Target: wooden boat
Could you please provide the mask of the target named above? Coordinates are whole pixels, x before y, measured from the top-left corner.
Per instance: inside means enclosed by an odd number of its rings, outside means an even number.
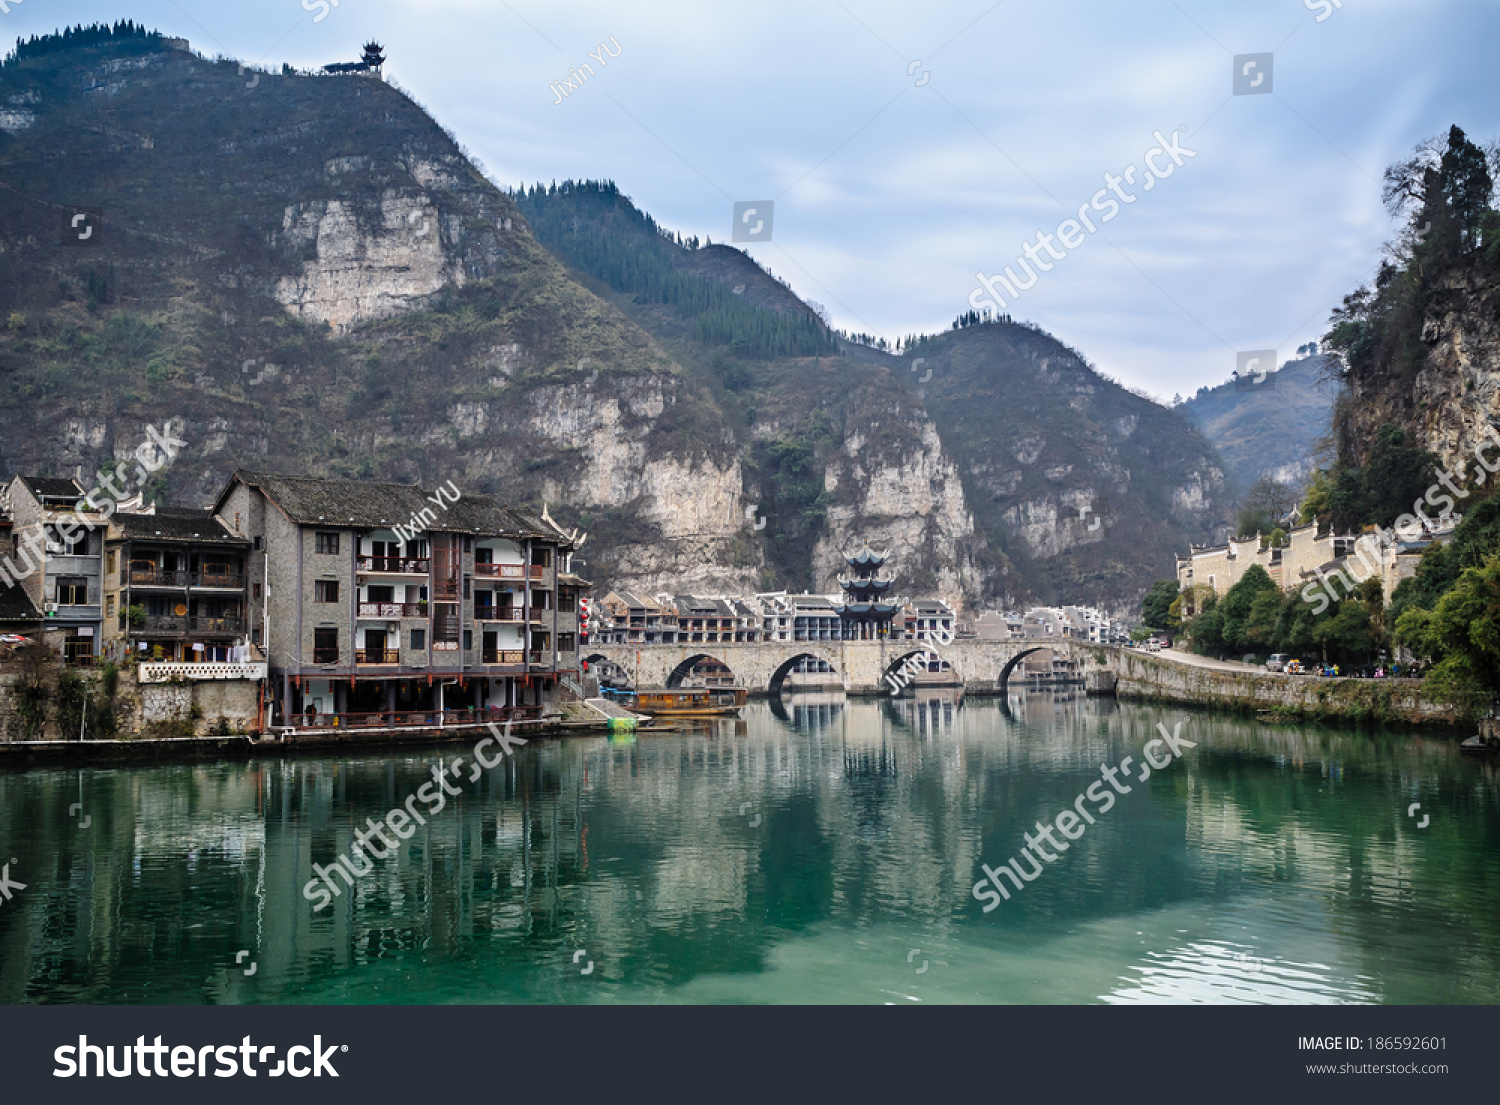
[[[708,717],[733,716],[748,701],[748,689],[741,687],[714,687],[710,688],[674,688],[628,691],[613,689],[608,692],[610,699],[632,711],[654,717]]]

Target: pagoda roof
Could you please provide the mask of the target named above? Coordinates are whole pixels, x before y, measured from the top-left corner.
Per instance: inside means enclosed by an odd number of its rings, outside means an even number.
[[[858,568],[879,567],[889,557],[889,550],[877,553],[872,550],[867,542],[861,546],[860,551],[852,555],[845,555],[846,562],[852,567]]]
[[[861,589],[883,592],[889,590],[895,583],[894,577],[865,576],[851,578],[840,575],[837,581],[844,590]]]
[[[862,617],[866,616],[885,617],[893,617],[897,609],[894,604],[884,603],[850,603],[841,605],[835,605],[834,610],[842,617]]]

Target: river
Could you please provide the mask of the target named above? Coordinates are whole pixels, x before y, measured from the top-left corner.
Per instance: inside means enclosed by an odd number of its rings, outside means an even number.
[[[349,850],[352,830],[402,804],[466,747],[161,765],[0,771],[0,862],[9,861],[9,899],[0,894],[0,1001],[55,1003],[837,1002],[841,1003],[1500,1002],[1500,769],[1460,754],[1452,741],[1408,732],[1292,725],[1035,691],[1015,695],[1009,712],[996,699],[879,701],[810,695],[750,704],[741,720],[670,734],[534,740],[451,798],[390,855],[320,911],[304,892],[313,868]],[[1140,755],[1162,721],[1196,745],[1125,795],[1032,882],[988,914],[971,893],[983,862],[1000,865],[1112,764]]]

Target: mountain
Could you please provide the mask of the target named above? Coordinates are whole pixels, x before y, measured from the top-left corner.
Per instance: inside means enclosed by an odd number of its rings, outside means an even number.
[[[1330,380],[1327,358],[1317,355],[1304,355],[1284,363],[1278,371],[1259,378],[1252,376],[1203,389],[1177,408],[1215,447],[1236,490],[1243,491],[1264,477],[1299,485],[1311,474],[1316,444],[1329,434],[1331,409],[1338,386]]]
[[[1126,605],[1227,512],[1223,473],[1210,445],[1176,414],[1117,386],[1044,332],[1007,323],[964,327],[907,343],[900,356],[831,333],[813,309],[741,251],[672,237],[610,185],[568,185],[509,194],[492,184],[409,96],[373,76],[257,72],[200,57],[134,27],[118,27],[26,44],[0,68],[0,383],[14,399],[0,416],[0,470],[91,474],[107,460],[127,457],[164,418],[184,420],[186,449],[147,489],[186,502],[208,502],[234,467],[454,485],[536,507],[591,532],[583,571],[601,585],[698,592],[835,586],[843,553],[866,541],[889,550],[903,593],[938,593],[966,607],[1039,598]]]

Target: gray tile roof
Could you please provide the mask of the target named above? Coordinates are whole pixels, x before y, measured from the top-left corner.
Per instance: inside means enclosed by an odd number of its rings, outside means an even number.
[[[23,622],[40,622],[41,615],[26,592],[19,586],[0,587],[0,624]]]
[[[116,513],[112,520],[126,539],[186,543],[202,543],[249,548],[251,543],[248,539],[237,537],[209,510],[193,510],[181,508],[160,509],[154,514]]]
[[[445,503],[436,492],[405,484],[267,474],[240,470],[230,479],[259,489],[297,525],[377,528],[407,525],[424,510],[430,510],[437,516],[425,522],[428,531],[565,541],[567,537],[532,513],[499,504],[487,496],[462,492],[457,503]],[[229,490],[227,486],[214,507],[218,510]]]
[[[72,502],[84,498],[86,492],[73,478],[40,477],[22,475],[18,477],[39,500],[46,498],[64,498]]]

